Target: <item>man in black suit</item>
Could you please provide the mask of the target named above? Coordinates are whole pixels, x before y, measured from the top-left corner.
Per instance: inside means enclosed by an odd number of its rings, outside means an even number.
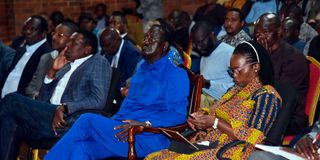
[[[0,84],[1,98],[10,93],[17,92],[22,93],[20,94],[25,94],[25,90],[32,78],[32,77],[36,70],[42,55],[51,51],[53,51],[51,47],[48,43],[46,39],[48,28],[48,23],[43,17],[39,16],[30,16],[24,23],[22,30],[22,36],[14,40],[11,46],[16,50],[16,54],[9,69],[4,75],[5,76],[0,77]]]

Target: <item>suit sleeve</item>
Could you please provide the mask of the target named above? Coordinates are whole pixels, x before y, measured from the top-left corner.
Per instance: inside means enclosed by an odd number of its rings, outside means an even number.
[[[91,77],[87,80],[86,85],[88,86],[89,90],[89,94],[83,95],[81,99],[77,101],[70,102],[66,102],[68,106],[68,110],[69,114],[79,110],[88,109],[101,109],[105,106],[110,84],[111,78],[111,73],[112,73],[110,65],[107,61],[106,59],[101,58],[96,61],[92,63],[93,67],[87,73],[90,75],[85,75]]]
[[[157,116],[162,118],[160,118],[151,120],[150,122],[151,122],[153,127],[166,127],[173,126],[187,122],[186,121],[187,108],[188,102],[187,97],[189,93],[189,80],[187,74],[184,70],[180,69],[179,68],[179,72],[175,72],[171,77],[168,82],[168,86],[165,92],[166,97],[167,109],[167,110],[159,114],[163,115],[162,116]]]

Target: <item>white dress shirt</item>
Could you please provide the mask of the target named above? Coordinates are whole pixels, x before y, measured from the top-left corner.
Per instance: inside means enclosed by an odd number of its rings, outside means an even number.
[[[26,51],[15,66],[14,68],[9,74],[6,80],[2,90],[1,97],[2,98],[6,95],[17,91],[20,80],[25,67],[31,57],[38,48],[47,41],[45,37],[44,39],[30,46],[28,45],[26,45]]]
[[[124,42],[123,38],[121,41],[121,44],[118,50],[118,51],[113,58],[111,63],[111,67],[118,68],[118,64],[120,55]]]
[[[61,104],[61,99],[65,89],[73,72],[84,62],[92,56],[93,55],[91,55],[75,60],[74,62],[70,62],[71,69],[66,73],[63,76],[59,81],[56,87],[50,100],[51,104],[53,104],[57,105]],[[54,79],[49,79],[47,75],[46,76],[44,80],[44,83],[47,84],[52,82],[53,80]]]

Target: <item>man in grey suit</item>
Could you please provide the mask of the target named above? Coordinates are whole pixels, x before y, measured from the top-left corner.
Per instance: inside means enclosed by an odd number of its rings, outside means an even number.
[[[64,117],[79,110],[88,109],[102,109],[105,105],[111,77],[111,67],[107,60],[98,54],[94,55],[97,50],[97,38],[92,32],[80,30],[72,35],[67,45],[54,61],[45,78],[39,94],[39,100],[34,100],[16,93],[8,94],[3,100],[0,105],[0,159],[7,160],[15,159],[18,153],[21,142],[25,139],[30,139],[51,138],[57,136],[57,129],[65,127],[66,123]]]
[[[42,84],[44,78],[46,74],[50,68],[54,60],[58,55],[58,53],[62,51],[66,46],[67,42],[69,41],[71,36],[74,32],[78,31],[78,29],[77,25],[71,22],[65,21],[61,23],[56,27],[54,32],[52,32],[52,47],[54,50],[45,54],[41,56],[37,69],[33,76],[31,81],[27,87],[25,91],[25,95],[29,97],[36,98],[38,97],[39,91]]]

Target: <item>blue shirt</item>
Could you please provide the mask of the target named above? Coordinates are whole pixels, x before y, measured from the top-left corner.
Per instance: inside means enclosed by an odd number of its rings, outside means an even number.
[[[245,20],[248,23],[254,23],[262,14],[267,13],[277,13],[277,6],[275,0],[271,0],[266,2],[260,1],[256,1],[252,6],[250,11],[247,16]]]
[[[200,67],[200,75],[201,73],[204,77],[204,78],[210,81],[210,87],[209,89],[203,88],[203,91],[211,96],[216,99],[220,99],[220,98],[228,89],[234,85],[234,83],[232,78],[227,72],[229,67],[230,61],[230,59],[234,49],[235,48],[223,42],[221,42],[213,51],[208,57],[203,57],[201,58]]]
[[[149,65],[145,60],[137,69],[137,71],[132,78],[130,82],[130,87],[128,96],[123,101],[119,111],[114,116],[115,120],[127,120],[125,119],[136,120],[141,122],[150,121],[153,127],[166,127],[178,125],[184,123],[186,120],[188,102],[187,97],[189,93],[189,82],[187,74],[184,70],[174,65],[169,59],[168,55],[163,57],[159,60]]]

